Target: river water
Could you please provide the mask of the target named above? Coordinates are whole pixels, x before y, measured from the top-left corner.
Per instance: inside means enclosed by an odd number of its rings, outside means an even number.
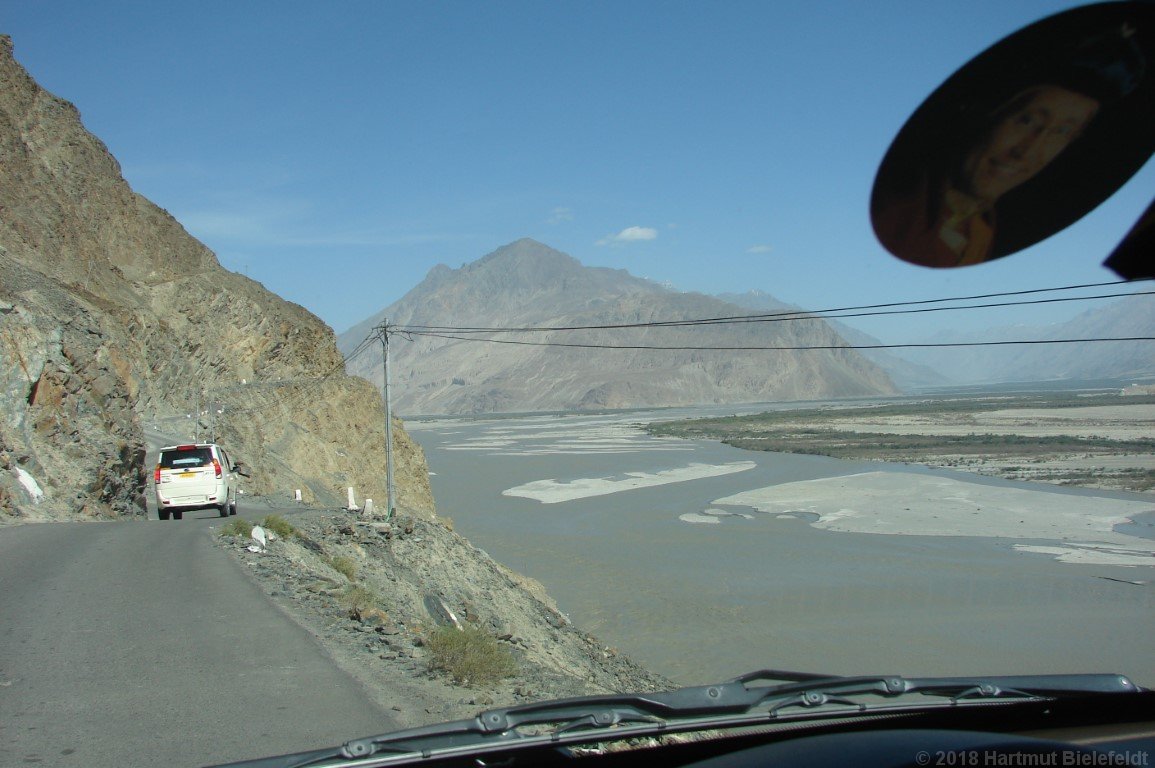
[[[986,535],[887,535],[838,530],[846,510],[760,509],[734,502],[735,494],[829,483],[825,478],[868,478],[903,490],[890,501],[926,524],[950,515],[959,498],[982,499],[971,514],[1015,514],[1023,525],[1072,504],[1092,522],[1122,510],[1132,516],[1114,530],[1142,534],[1155,497],[1012,482],[914,466],[746,451],[712,442],[648,437],[638,426],[649,421],[710,413],[699,410],[480,419],[410,420],[405,426],[425,449],[439,514],[453,519],[456,530],[506,565],[540,581],[574,623],[614,648],[681,684],[704,684],[763,667],[840,674],[938,675],[1108,671],[1125,673],[1141,684],[1155,686],[1155,568],[1056,560],[1072,537],[1059,533],[994,537]],[[949,498],[912,498],[929,488],[949,487]],[[1147,539],[1119,535],[1114,550],[1127,551],[1127,541],[1151,544]]]

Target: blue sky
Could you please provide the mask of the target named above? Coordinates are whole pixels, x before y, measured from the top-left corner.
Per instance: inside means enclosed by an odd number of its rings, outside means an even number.
[[[0,31],[13,36],[16,58],[44,88],[77,105],[87,128],[107,143],[132,187],[177,217],[222,263],[311,310],[340,332],[403,296],[437,263],[460,266],[520,237],[533,237],[592,265],[615,267],[684,289],[713,293],[759,289],[811,309],[1113,280],[1100,263],[1151,200],[1155,171],[1146,166],[1120,192],[1070,229],[1016,256],[977,267],[937,271],[901,263],[876,244],[866,210],[875,171],[894,135],[927,94],[974,54],[1024,25],[1076,4],[1043,0],[660,2],[394,2],[1,0]],[[940,328],[1058,321],[1096,305],[1079,303],[1008,313],[974,312],[921,316],[915,329],[906,320],[859,321],[858,326],[894,342]]]

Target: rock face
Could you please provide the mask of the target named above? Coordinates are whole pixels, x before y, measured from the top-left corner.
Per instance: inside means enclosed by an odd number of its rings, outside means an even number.
[[[384,420],[379,396],[367,382],[347,376],[331,330],[303,308],[280,299],[254,281],[221,268],[214,255],[165,212],[131,190],[104,145],[85,130],[74,106],[43,91],[13,59],[11,39],[0,35],[0,328],[0,514],[45,517],[140,515],[151,469],[145,466],[145,427],[191,440],[191,412],[211,410],[216,439],[253,470],[249,492],[270,494],[302,489],[305,499],[340,504],[348,484],[384,505]],[[398,507],[419,515],[432,515],[433,506],[423,455],[398,424],[394,428]]]
[[[426,336],[399,337],[391,349],[391,382],[398,411],[407,414],[454,414],[643,407],[829,398],[891,394],[896,390],[883,371],[852,350],[732,351],[720,347],[803,347],[843,346],[847,344],[821,319],[786,322],[730,324],[701,327],[610,329],[511,335],[490,334],[491,338],[519,342],[707,348],[703,349],[604,349],[473,342]],[[573,258],[534,241],[523,238],[457,270],[439,265],[403,299],[338,337],[341,348],[350,353],[385,316],[391,325],[486,327],[620,325],[745,315],[747,310],[703,294],[674,292],[620,270],[585,267]],[[383,379],[380,350],[376,347],[350,361],[349,370],[380,385]]]

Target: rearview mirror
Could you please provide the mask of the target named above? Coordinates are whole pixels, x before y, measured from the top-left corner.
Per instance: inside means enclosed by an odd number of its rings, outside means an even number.
[[[1102,203],[1138,171],[1155,149],[1155,3],[1111,2],[1075,8],[1041,20],[1001,40],[963,66],[928,97],[903,126],[880,165],[871,197],[871,223],[883,247],[902,260],[930,267],[957,267],[998,259],[1038,243],[1074,223]]]

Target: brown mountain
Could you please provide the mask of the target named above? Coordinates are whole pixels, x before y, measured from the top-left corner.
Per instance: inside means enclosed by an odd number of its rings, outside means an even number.
[[[393,335],[391,380],[398,413],[413,414],[575,410],[833,398],[894,393],[894,386],[880,369],[852,350],[736,351],[720,347],[777,347],[842,346],[846,343],[822,320],[796,322],[725,324],[696,327],[613,329],[468,335],[468,341],[427,335]],[[621,270],[585,267],[571,257],[532,240],[523,238],[457,270],[440,265],[402,299],[338,337],[341,350],[350,354],[385,317],[390,325],[455,327],[596,326],[663,322],[750,314],[747,310],[702,294],[675,292]],[[380,346],[372,346],[349,362],[348,370],[380,385],[383,379]],[[693,347],[697,349],[605,349],[588,346]],[[538,346],[543,343],[587,346]],[[485,338],[519,343],[496,343]]]
[[[307,500],[342,501],[346,485],[356,486],[359,495],[384,500],[384,429],[380,397],[365,381],[346,375],[331,329],[301,307],[280,299],[254,281],[228,271],[169,214],[131,190],[104,144],[86,131],[74,106],[42,90],[13,58],[11,38],[0,36],[0,354],[0,514],[48,517],[142,514],[149,469],[145,467],[145,430],[191,439],[190,412],[211,409],[218,440],[253,470],[249,492],[288,494],[300,488]],[[422,512],[433,509],[422,453],[398,428],[398,506]]]
[[[929,387],[949,384],[946,378],[928,366],[913,363],[885,349],[867,348],[859,350],[862,355],[880,367],[902,392]],[[761,291],[755,290],[740,294],[734,293],[718,294],[718,298],[755,312],[801,312],[805,310],[794,305],[788,305]],[[884,344],[881,340],[835,319],[826,319],[832,329],[850,343],[860,347],[874,347]]]

